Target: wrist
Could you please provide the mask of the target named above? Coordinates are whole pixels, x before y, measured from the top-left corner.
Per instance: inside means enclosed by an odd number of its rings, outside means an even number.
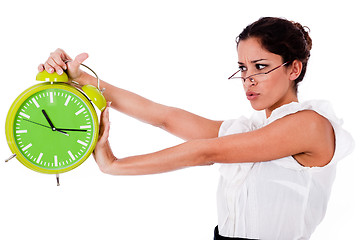
[[[81,73],[80,71],[79,76],[73,79],[72,78],[72,82],[76,83],[82,86],[87,85],[92,85],[97,86],[97,79],[89,74],[81,70]]]
[[[101,162],[97,161],[98,166],[101,172],[105,173],[106,174],[115,175],[115,168],[114,164],[117,160],[117,159],[114,155],[107,157],[107,161],[103,162]]]

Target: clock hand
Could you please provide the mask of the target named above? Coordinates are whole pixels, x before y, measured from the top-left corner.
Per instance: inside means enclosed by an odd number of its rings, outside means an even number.
[[[71,129],[61,128],[57,128],[57,130],[70,131],[86,132],[88,131],[84,129]]]
[[[57,130],[56,129],[52,122],[51,121],[45,110],[43,108],[42,112],[50,126],[53,131]]]
[[[71,129],[59,128],[55,128],[55,127],[51,121],[45,110],[43,108],[42,112],[44,115],[49,124],[53,131],[58,131],[62,133],[67,134],[66,132],[62,132],[65,131],[74,131],[85,132],[88,130],[82,129]]]
[[[55,131],[59,132],[67,136],[68,136],[70,135],[66,132],[62,131],[58,129],[55,129]]]
[[[32,121],[24,118],[23,120],[30,122],[34,124],[42,126],[48,128],[52,128],[50,127],[45,125],[35,122]]]
[[[22,119],[24,120],[31,123],[44,127],[52,129],[51,128],[51,127],[38,123],[27,119]],[[63,131],[57,129],[54,131],[57,131],[67,136],[69,136],[69,134]]]
[[[63,131],[56,129],[55,127],[51,121],[45,110],[43,108],[42,112],[49,124],[52,130],[52,131],[56,131],[61,133],[67,136],[69,136],[69,134]],[[40,123],[39,125],[41,125]]]

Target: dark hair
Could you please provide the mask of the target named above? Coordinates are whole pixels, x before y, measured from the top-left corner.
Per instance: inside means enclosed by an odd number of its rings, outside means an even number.
[[[286,20],[286,19],[270,17],[264,17],[247,26],[236,39],[237,45],[241,40],[245,40],[251,37],[254,37],[259,39],[263,47],[270,52],[281,56],[284,62],[298,60],[302,62],[302,71],[298,78],[295,81],[294,87],[296,93],[297,91],[298,83],[302,81],[306,72],[308,60],[310,56],[310,51],[312,47],[312,41],[308,32],[311,30],[307,27],[304,27],[299,23]],[[307,28],[308,31],[304,29]]]

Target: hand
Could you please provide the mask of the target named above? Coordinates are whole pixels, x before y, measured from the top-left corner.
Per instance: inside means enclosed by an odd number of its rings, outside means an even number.
[[[102,172],[104,172],[108,173],[112,163],[117,160],[112,151],[108,140],[110,127],[109,116],[109,110],[111,102],[108,102],[107,105],[106,109],[101,113],[100,120],[99,138],[96,146],[93,153],[95,160],[99,167]]]
[[[58,48],[53,52],[52,52],[47,60],[44,64],[40,64],[38,67],[38,71],[41,72],[45,70],[50,73],[53,73],[55,70],[60,76],[66,69],[70,81],[76,81],[80,83],[79,80],[83,72],[83,71],[80,70],[80,64],[85,61],[88,57],[88,53],[82,53],[76,56],[74,60],[63,50]],[[70,62],[64,63],[67,61],[72,61]]]

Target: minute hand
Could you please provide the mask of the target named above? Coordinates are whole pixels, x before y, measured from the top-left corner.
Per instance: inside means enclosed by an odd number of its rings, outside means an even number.
[[[83,129],[73,129],[61,128],[57,128],[57,130],[68,131],[74,131],[83,132],[87,132],[87,130]]]

